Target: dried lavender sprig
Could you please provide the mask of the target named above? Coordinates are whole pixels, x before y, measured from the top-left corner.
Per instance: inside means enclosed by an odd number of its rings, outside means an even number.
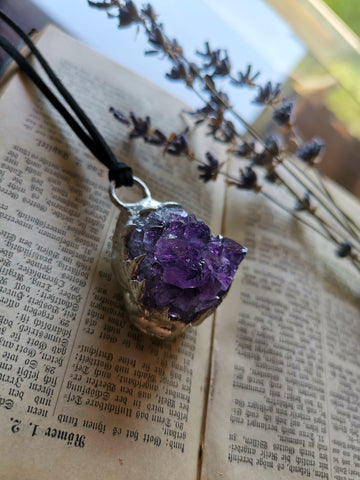
[[[264,196],[274,204],[292,216],[312,230],[327,240],[331,240],[337,247],[339,252],[342,246],[343,241],[338,240],[332,232],[333,230],[341,239],[342,237],[341,233],[336,230],[333,225],[328,224],[324,219],[319,216],[315,217],[316,220],[322,228],[323,232],[317,228],[312,224],[308,222],[301,216],[280,202],[261,187],[258,186],[254,191]],[[360,271],[360,263],[359,256],[352,247],[348,252],[348,255],[356,268]],[[225,176],[228,182],[228,184],[238,186],[238,180],[227,173],[221,171],[218,173]],[[288,185],[282,184],[286,187]]]
[[[339,225],[348,233],[352,234],[359,241],[359,237],[350,225],[349,227],[348,221],[355,224],[357,230],[358,228],[351,218],[339,207],[333,199],[328,198],[334,208],[347,220],[345,224],[342,219],[338,217],[334,211],[329,208],[329,207],[322,198],[312,191],[313,196],[328,212]],[[281,160],[277,155],[272,157],[277,161],[278,165],[282,165],[288,172],[303,188],[308,189],[301,178],[285,164],[285,160],[310,182],[316,189],[319,192],[326,195],[324,191],[301,169],[298,166],[289,156]],[[256,130],[252,128],[250,129],[246,127],[251,136],[261,144],[266,150],[267,148],[266,143],[256,131]],[[238,113],[233,111],[232,107],[229,104],[226,108],[235,115],[238,120],[242,122],[245,127],[245,122]],[[315,212],[308,212],[316,218]],[[299,199],[297,195],[293,195],[298,199]],[[286,186],[286,182],[282,183]]]
[[[209,90],[221,101],[226,109],[247,129],[248,133],[266,149],[266,143],[256,131],[238,112],[234,111],[233,107],[221,97],[218,94],[217,90],[209,83],[207,79],[203,78],[199,71],[197,74],[198,78],[204,82]],[[326,204],[319,196],[313,193],[314,198],[322,205],[339,225],[347,231],[347,226]],[[283,165],[286,169],[302,187],[306,188],[301,178],[292,171],[286,166],[284,165],[284,161],[274,156],[278,163]],[[290,158],[286,158],[287,161],[304,175],[304,173]],[[199,98],[205,101],[200,92],[192,85],[192,90],[196,93]],[[343,217],[347,216],[334,201],[335,208],[340,211]],[[305,176],[319,191],[319,187],[306,175]],[[310,214],[316,218],[315,212],[308,211]],[[295,198],[299,199],[298,195],[295,195]],[[350,233],[353,233],[352,228]]]
[[[333,226],[329,224],[313,210],[309,209],[303,202],[302,198],[297,193],[281,176],[279,172],[277,172],[277,177],[281,182],[282,185],[292,194],[299,204],[301,204],[308,213],[318,220],[320,224],[324,225],[336,232],[340,236],[344,235]],[[309,189],[300,176],[289,169],[288,165],[284,164],[284,160],[278,158],[278,154],[273,154],[272,157],[278,162],[277,167],[283,167],[305,190]],[[331,216],[336,219],[340,227],[345,230],[346,233],[352,233],[352,230],[348,228],[347,224],[342,222],[341,218],[337,217],[336,215],[323,200],[322,198],[315,196],[312,191],[312,194]],[[311,181],[312,180],[309,176],[304,174],[304,171],[297,166],[296,162],[289,161],[289,156],[285,159],[288,160],[291,165],[297,168],[299,174],[304,176],[307,180]],[[320,193],[324,195],[320,188],[316,183],[312,181],[312,185],[318,189]],[[269,153],[273,153],[270,149],[266,141],[265,142],[266,148]],[[354,239],[359,240],[356,234],[354,231]]]
[[[226,109],[236,117],[246,128],[249,134],[256,140],[266,149],[267,149],[265,141],[261,137],[256,131],[255,129],[248,125],[246,121],[235,111],[233,109],[229,103],[223,101],[221,97],[220,99],[224,105]],[[312,192],[314,197],[328,212],[339,225],[343,228],[349,233],[354,234],[352,229],[348,232],[348,225],[343,223],[342,219],[337,216],[316,193]],[[302,187],[307,188],[301,178],[292,171],[284,164],[284,160],[280,159],[275,155],[273,159],[277,160],[278,164],[282,164],[286,169],[290,175],[292,175],[295,180],[299,182]],[[291,158],[287,157],[286,160],[303,175],[307,178],[318,191],[321,191],[314,181],[303,172]],[[334,202],[332,202],[334,207],[339,211],[344,218],[349,216]],[[211,84],[209,88],[213,94],[216,94],[216,91]],[[315,212],[311,213],[311,211],[308,212],[316,218]],[[357,238],[358,239],[357,235],[355,234]]]
[[[318,215],[313,216],[327,234],[327,238],[334,241],[334,242],[340,249],[341,245],[341,242],[337,240],[335,236],[331,234],[331,230],[335,231],[336,234],[342,239],[342,235],[336,229],[333,225],[330,225],[323,219]],[[142,136],[146,142],[149,133],[147,128],[144,130],[142,127],[145,121],[141,119],[136,119],[132,113],[130,116],[136,128],[140,128],[139,133],[135,135],[133,133],[131,137],[137,137]],[[299,203],[303,203],[302,199],[297,193],[297,192],[290,187],[281,176],[278,172],[277,175],[278,178],[284,186],[284,187],[288,189],[292,195],[296,198]],[[188,157],[192,155],[188,151],[188,143],[183,141],[181,145],[185,146],[186,152],[182,149],[176,149],[176,154],[186,153]],[[172,134],[169,139],[166,143],[166,148],[177,138],[183,138],[183,134],[178,135]],[[120,121],[123,123],[128,123],[127,119],[128,118],[121,114],[120,117]],[[151,118],[147,117],[146,124],[148,126],[150,126],[150,119]],[[232,184],[237,184],[239,187],[239,181],[237,180]],[[197,161],[203,165],[206,165],[199,160]],[[161,133],[162,138],[165,138],[165,135]],[[315,213],[308,209],[307,209],[311,213]],[[175,153],[175,151],[171,151],[171,153]],[[297,214],[295,218],[299,218]],[[116,117],[119,118],[119,113]],[[317,232],[319,231],[315,229]]]
[[[266,143],[251,125],[237,112],[233,108],[222,96],[219,96],[217,91],[214,87],[214,84],[209,82],[208,79],[204,78],[198,70],[197,73],[197,77],[206,84],[207,89],[221,101],[225,108],[234,115],[237,120],[247,129],[248,133],[262,145],[265,149],[267,148]],[[351,234],[355,236],[358,241],[357,233],[348,225],[348,221],[344,224],[341,218],[338,217],[327,205],[322,198],[313,193],[313,195],[316,199],[328,212],[338,224],[348,232],[348,228]],[[286,158],[287,161],[298,170],[301,174],[305,176],[310,183],[319,191],[323,193],[318,185],[297,166],[295,162],[293,162],[291,158]],[[274,158],[280,163],[282,163],[290,174],[299,182],[299,184],[305,188],[303,181],[292,171],[285,166],[283,160],[279,160],[276,155]],[[340,212],[343,217],[348,219],[350,218],[336,203],[332,198],[332,203],[336,210]],[[192,86],[193,91],[204,101],[205,101],[201,94],[197,91],[193,85]],[[271,93],[270,97],[276,97],[278,94],[278,88],[276,88],[275,93]],[[308,212],[316,218],[315,212]],[[183,61],[187,61],[183,56]],[[271,105],[271,101],[266,103]],[[298,198],[297,194],[295,198]]]
[[[330,224],[323,218],[318,214],[315,214],[315,211],[309,208],[304,202],[304,201],[292,187],[283,179],[281,175],[277,171],[276,176],[280,181],[283,187],[287,189],[292,196],[296,199],[298,203],[302,205],[307,212],[312,215],[315,220],[322,228],[326,234],[326,238],[334,242],[337,247],[340,247],[342,242],[336,238],[332,232],[334,232],[339,238],[343,238],[343,234],[333,225]],[[300,218],[295,212],[286,207],[283,209],[292,214],[296,219]],[[320,231],[312,227],[318,234]],[[257,191],[263,192],[262,187]],[[307,222],[305,223],[309,226],[312,225]],[[236,181],[232,184],[236,185]]]
[[[163,147],[163,154],[168,153],[178,155],[185,155],[199,164],[200,178],[205,182],[216,179],[219,173],[225,177],[229,185],[234,185],[238,187],[263,193],[270,200],[277,205],[280,204],[267,193],[265,194],[263,188],[257,184],[256,174],[248,175],[253,172],[251,168],[247,168],[248,174],[242,172],[242,180],[240,181],[220,169],[227,163],[225,162],[220,163],[209,151],[206,155],[207,159],[207,163],[195,157],[194,153],[190,151],[189,143],[186,137],[186,133],[187,129],[179,134],[172,133],[168,138],[165,134],[157,129],[150,129],[151,120],[148,115],[145,120],[130,113],[130,118],[132,122],[132,129],[129,134],[131,138],[143,138],[145,142]],[[342,242],[336,238],[332,231],[341,239],[343,234],[318,215],[314,218],[324,230],[325,234],[303,219],[302,222],[328,240],[331,239],[340,250]],[[297,199],[298,203],[303,205],[305,210],[310,211],[309,207],[305,205],[303,199],[289,186],[278,172],[276,174],[282,185]],[[123,124],[129,126],[131,123],[128,117],[121,112],[111,107],[110,110],[113,114],[116,113],[115,118]],[[151,132],[157,132],[163,142],[149,142],[149,138],[154,134]],[[296,212],[284,206],[283,209],[298,219],[302,218]],[[350,256],[354,261],[357,257],[352,249]]]
[[[160,32],[161,38],[157,39],[153,39],[154,33],[148,26],[145,19],[136,12],[133,15],[133,23],[142,24],[150,42],[157,43],[158,48],[162,48],[164,53],[176,64],[181,61],[188,66],[188,68],[192,70],[194,74],[206,87],[224,106],[229,112],[233,113],[236,119],[260,142],[262,142],[261,138],[247,121],[231,108],[231,106],[210,83],[208,78],[202,75],[198,67],[187,59],[183,54],[181,47],[177,49],[172,48],[174,41],[170,41],[163,31]],[[88,4],[93,7],[104,9],[109,9],[115,6],[119,9],[119,15],[111,15],[114,17],[119,17],[121,27],[122,12],[127,11],[134,11],[135,4],[131,1],[127,1],[123,4],[116,0],[105,1],[99,2],[95,2],[88,0]],[[188,85],[199,97],[202,101],[206,101],[200,93],[193,85]],[[151,8],[152,12],[153,12],[151,5],[149,3],[146,8]],[[152,22],[152,27],[156,25],[154,19]],[[127,21],[124,26],[128,25]]]
[[[252,137],[256,140],[266,149],[266,143],[256,131],[226,102],[221,99],[226,109],[234,115],[245,127]],[[320,197],[312,192],[314,197],[328,212],[339,225],[343,228],[349,233],[354,235],[353,231],[350,227],[350,233],[348,230],[348,225],[343,222],[326,204]],[[277,160],[278,164],[282,164],[288,172],[302,187],[307,188],[301,178],[288,168],[284,163],[284,161],[275,156],[274,159]],[[285,159],[293,166],[300,171],[303,176],[304,172],[288,157]],[[348,217],[346,213],[334,202],[333,203],[335,208],[340,211],[343,217]],[[307,175],[305,175],[308,180],[319,190],[319,187],[315,183],[311,181]],[[215,91],[211,85],[209,87],[213,94],[216,94],[216,89]],[[314,216],[316,218],[315,212],[308,211],[310,215]],[[293,196],[299,200],[298,194]],[[201,99],[201,95],[196,92],[200,97]],[[284,182],[284,183],[286,187],[286,182]],[[194,92],[196,90],[193,88]],[[293,194],[295,193],[293,190]]]
[[[266,197],[270,201],[292,216],[312,230],[327,240],[331,240],[337,247],[337,252],[340,252],[345,242],[338,240],[332,232],[333,231],[341,238],[342,238],[341,234],[323,219],[319,216],[314,217],[321,227],[323,231],[318,229],[295,212],[281,203],[262,188],[258,187],[255,191]],[[349,256],[351,261],[356,268],[360,271],[360,264],[359,255],[354,250],[353,246],[346,242],[349,248],[345,254],[338,256]],[[228,179],[228,184],[238,186],[238,180],[223,172],[218,173],[225,175],[230,181]],[[288,185],[284,184],[285,188]]]
[[[259,134],[231,107],[225,96],[216,90],[213,80],[210,81],[208,76],[203,77],[197,67],[189,63],[184,56],[181,48],[176,41],[170,42],[165,36],[162,31],[155,32],[157,35],[155,39],[150,37],[155,35],[147,26],[145,20],[139,16],[133,2],[128,1],[125,5],[121,6],[118,2],[111,1],[110,3],[104,2],[102,6],[106,8],[117,5],[119,9],[120,26],[123,20],[123,25],[133,22],[142,23],[149,36],[149,41],[158,42],[157,47],[162,50],[174,61],[175,65],[181,62],[188,65],[192,72],[193,78],[196,77],[202,81],[206,88],[220,104],[224,105],[225,111],[221,112],[222,118],[226,110],[235,116],[246,128],[251,135],[261,144],[266,148],[263,140]],[[274,91],[270,88],[271,84],[267,84],[258,99],[262,103],[272,104],[275,100],[279,93],[279,87],[275,88]],[[147,5],[147,15],[151,22],[152,28],[156,23],[156,17],[150,5]],[[230,71],[229,62],[225,62],[226,69],[222,68],[220,74],[228,75]],[[192,78],[190,82],[185,78],[187,85],[195,90]],[[290,172],[292,176],[303,185],[303,183],[292,170]],[[279,164],[283,163],[283,159],[279,159],[274,156],[274,158]],[[323,201],[318,199],[316,194],[313,193],[314,197],[321,203]],[[339,219],[335,216],[334,220],[339,222]],[[218,53],[214,58],[220,57]],[[181,75],[176,78],[182,78]],[[151,11],[151,16],[148,12]],[[330,211],[332,216],[333,212]]]

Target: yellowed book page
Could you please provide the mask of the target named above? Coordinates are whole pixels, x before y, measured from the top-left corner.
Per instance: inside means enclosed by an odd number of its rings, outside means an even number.
[[[215,338],[201,480],[234,480],[319,478],[355,480],[360,474],[359,403],[360,385],[360,343],[359,274],[349,262],[335,257],[334,247],[294,221],[279,208],[270,206],[267,200],[253,194],[232,190],[228,193],[226,234],[235,236],[240,230],[250,250],[226,302],[216,316]],[[359,203],[344,197],[347,210],[355,219],[359,219]],[[288,201],[277,186],[273,192],[284,204]]]
[[[196,477],[209,359],[212,319],[175,341],[163,343],[148,338],[129,325],[122,309],[110,265],[111,239],[118,212],[109,200],[107,172],[83,146],[42,96],[19,73],[6,87],[0,103],[0,247],[0,464],[1,478],[34,480],[71,478],[82,480],[132,478],[192,479]],[[164,158],[157,147],[146,145],[141,141],[129,143],[126,130],[109,113],[109,106],[144,117],[150,115],[155,126],[170,134],[169,130],[183,127],[179,113],[184,105],[148,82],[97,54],[52,27],[41,36],[39,46],[61,78],[104,135],[118,157],[131,165],[136,175],[146,181],[156,199],[182,202],[183,206],[209,222],[216,233],[220,231],[224,192],[220,185],[216,191],[198,184],[195,164],[176,158]]]

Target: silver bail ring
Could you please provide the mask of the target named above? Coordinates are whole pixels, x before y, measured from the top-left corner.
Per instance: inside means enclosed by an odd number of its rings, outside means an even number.
[[[142,188],[144,197],[138,202],[122,202],[119,198],[116,193],[116,184],[114,180],[110,182],[109,191],[110,199],[119,209],[123,209],[127,210],[135,207],[139,205],[142,205],[147,203],[151,204],[152,202],[151,192],[147,186],[142,180],[137,177],[133,177],[135,183],[139,184]]]

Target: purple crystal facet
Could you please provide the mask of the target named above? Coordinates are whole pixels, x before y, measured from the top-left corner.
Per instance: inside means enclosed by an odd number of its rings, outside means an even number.
[[[129,259],[133,259],[139,256],[144,256],[136,273],[136,279],[140,281],[145,280],[145,287],[143,303],[147,308],[156,308],[169,307],[169,315],[186,323],[191,322],[199,313],[209,309],[214,310],[221,302],[224,295],[230,286],[234,276],[240,263],[246,255],[247,249],[231,239],[212,235],[208,226],[193,215],[188,213],[179,206],[165,206],[138,217],[135,223],[135,227],[131,232],[127,240],[127,248]]]

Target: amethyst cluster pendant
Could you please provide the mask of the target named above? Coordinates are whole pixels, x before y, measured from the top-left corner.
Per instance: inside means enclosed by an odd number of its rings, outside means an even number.
[[[116,196],[114,183],[110,187],[110,195],[112,200],[121,211],[116,227],[113,240],[112,267],[115,276],[119,282],[130,321],[146,334],[162,339],[174,337],[182,333],[190,326],[198,325],[217,308],[229,288],[240,263],[246,255],[247,249],[229,238],[212,235],[208,226],[193,215],[188,213],[177,203],[161,203],[151,198],[149,190],[140,179],[135,178],[135,182],[142,186],[145,196],[141,201],[134,203],[124,203]]]

